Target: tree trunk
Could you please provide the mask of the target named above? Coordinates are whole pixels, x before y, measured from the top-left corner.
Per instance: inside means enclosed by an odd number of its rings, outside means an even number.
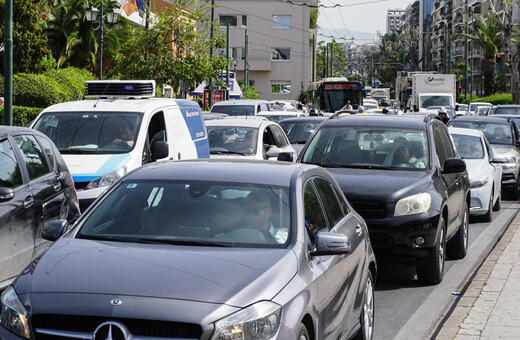
[[[512,89],[511,89],[513,100],[513,104],[517,104],[516,105],[520,103],[520,73],[518,68],[520,59],[520,53],[517,51],[515,51],[514,54],[512,52],[512,60],[511,60],[509,68],[512,75]],[[519,48],[513,48],[516,50]]]
[[[493,92],[494,75],[495,67],[495,62],[494,58],[485,57],[482,61],[482,71],[484,78],[484,96],[489,96],[494,93]]]

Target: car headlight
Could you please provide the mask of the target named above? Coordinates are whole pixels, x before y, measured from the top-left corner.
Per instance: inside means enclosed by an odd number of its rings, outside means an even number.
[[[215,331],[211,339],[214,340],[255,340],[269,339],[277,333],[280,323],[281,311],[282,307],[275,303],[267,301],[261,301],[220,320],[215,323]]]
[[[87,190],[101,187],[110,186],[122,177],[127,173],[127,169],[126,165],[114,171],[97,178],[93,180],[86,186],[85,190]]]
[[[413,195],[399,200],[396,205],[394,213],[394,216],[403,216],[423,213],[428,211],[430,207],[431,203],[431,195],[427,193],[421,193],[419,194]]]
[[[489,179],[488,178],[487,176],[482,176],[475,178],[470,181],[471,188],[478,188],[482,187],[487,184]]]
[[[15,289],[11,286],[2,293],[1,298],[0,324],[9,331],[21,337],[28,339],[30,338],[30,329],[28,319],[28,314],[25,308],[16,294]]]
[[[515,168],[517,164],[515,163],[517,162],[516,157],[512,156],[507,156],[506,158],[505,156],[505,161],[502,165],[503,169],[508,169],[510,170]]]

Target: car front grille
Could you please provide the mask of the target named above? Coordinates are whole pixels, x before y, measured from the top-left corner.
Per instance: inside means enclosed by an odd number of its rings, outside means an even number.
[[[176,339],[174,338],[191,339],[199,339],[202,334],[202,327],[197,324],[184,323],[152,320],[121,318],[73,315],[61,315],[39,314],[32,316],[31,321],[32,327],[35,331],[35,339],[40,340],[63,339],[77,339],[77,337],[71,336],[57,336],[57,334],[83,334],[92,336],[96,329],[106,321],[117,322],[125,326],[133,336],[142,337]]]
[[[353,207],[355,211],[361,215],[365,219],[384,219],[387,215],[386,207],[383,202],[373,201],[365,201],[349,200]]]

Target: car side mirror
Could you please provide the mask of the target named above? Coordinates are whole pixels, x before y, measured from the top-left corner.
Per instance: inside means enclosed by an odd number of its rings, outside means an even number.
[[[65,232],[67,228],[68,224],[67,220],[61,219],[59,220],[53,220],[45,222],[42,231],[42,238],[43,238],[50,241],[55,241],[62,236]]]
[[[347,254],[351,254],[351,246],[347,236],[342,234],[338,234],[329,232],[320,232],[316,234],[316,250],[310,252],[310,256],[336,255]]]
[[[465,161],[459,158],[450,158],[445,161],[443,167],[442,173],[444,174],[459,173],[464,172],[466,169],[466,165]]]
[[[504,157],[498,156],[493,156],[491,159],[490,163],[505,163],[506,161]]]
[[[269,158],[273,158],[278,156],[282,151],[282,149],[277,147],[272,147],[267,150],[267,157]]]
[[[277,161],[293,162],[294,159],[293,158],[294,156],[292,152],[279,152],[277,156]]]
[[[168,157],[169,152],[168,147],[168,143],[165,141],[157,141],[153,144],[152,151],[152,158],[154,161],[160,159]]]
[[[12,188],[8,187],[0,187],[0,202],[5,202],[11,200],[13,197],[14,199],[14,191]]]

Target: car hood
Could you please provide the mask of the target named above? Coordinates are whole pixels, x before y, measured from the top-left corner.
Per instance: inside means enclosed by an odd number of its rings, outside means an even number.
[[[390,203],[398,200],[403,197],[425,191],[428,186],[431,182],[431,172],[427,171],[411,171],[389,170],[361,169],[331,168],[326,168],[334,177],[349,200],[367,200],[374,199]]]
[[[483,176],[489,176],[489,168],[485,163],[488,161],[485,159],[464,159],[467,168],[468,174],[468,176],[470,180]]]
[[[139,296],[188,300],[213,303],[225,303],[236,306],[241,306],[255,301],[272,299],[296,274],[297,266],[296,256],[291,249],[225,248],[123,243],[65,238],[61,238],[40,258],[26,269],[17,280],[16,289],[19,294],[28,293],[70,293]]]
[[[517,156],[518,154],[512,145],[511,146],[501,145],[493,144],[495,145],[491,145],[492,149],[494,153],[503,157],[508,156]]]

